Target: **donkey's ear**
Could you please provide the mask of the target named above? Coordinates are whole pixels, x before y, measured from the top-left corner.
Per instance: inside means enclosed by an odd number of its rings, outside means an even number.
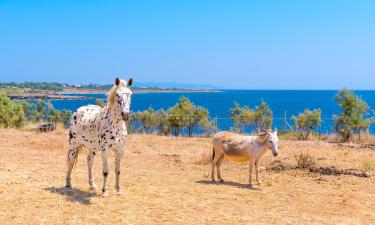
[[[120,80],[121,79],[117,78],[115,80],[115,85],[119,86],[120,82]]]
[[[130,78],[127,83],[127,87],[130,87],[131,86],[133,81],[132,78]]]

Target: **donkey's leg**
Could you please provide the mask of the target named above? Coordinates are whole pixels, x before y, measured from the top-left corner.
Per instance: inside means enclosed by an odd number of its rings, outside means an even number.
[[[78,155],[78,148],[70,146],[69,149],[67,159],[67,167],[66,182],[66,186],[64,187],[71,188],[71,173],[73,168],[76,155],[77,153]]]
[[[254,160],[250,159],[249,162],[249,186],[252,187],[252,176],[254,164],[255,163]]]
[[[103,193],[103,197],[107,197],[108,196],[108,192],[107,181],[109,171],[108,166],[108,156],[107,154],[108,150],[102,150],[101,154],[102,158],[103,170],[103,185],[102,189]]]
[[[221,176],[221,165],[224,159],[224,154],[221,154],[221,155],[216,164],[217,168],[217,175],[220,183],[223,183],[224,181]]]
[[[212,165],[211,172],[211,176],[212,182],[215,182],[215,170],[214,170],[216,165],[217,165],[218,160],[219,160],[221,155],[223,154],[221,153],[217,153],[214,148],[213,153],[213,158],[211,162],[211,167]]]
[[[89,186],[91,190],[95,190],[96,187],[92,173],[92,168],[95,156],[95,152],[94,151],[90,151],[87,157],[88,171],[89,182]]]
[[[261,182],[259,178],[259,159],[255,161],[255,166],[256,180],[259,186],[261,183]]]
[[[122,194],[120,186],[120,180],[121,166],[121,162],[123,155],[124,151],[123,147],[121,147],[117,149],[116,152],[115,166],[116,182],[115,187],[118,195],[120,195]]]

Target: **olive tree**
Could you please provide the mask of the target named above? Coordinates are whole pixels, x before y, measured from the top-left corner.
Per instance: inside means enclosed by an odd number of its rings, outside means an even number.
[[[348,141],[354,133],[361,133],[362,131],[366,131],[374,120],[373,117],[368,117],[369,113],[369,107],[365,101],[361,97],[357,96],[354,92],[347,89],[342,89],[335,95],[335,100],[342,110],[340,114],[333,117],[335,121],[334,126],[336,131],[341,137],[343,142]]]
[[[303,113],[299,113],[299,115],[297,116],[292,116],[291,120],[292,119],[294,123],[294,127],[296,130],[298,139],[306,140],[314,129],[318,127],[321,123],[322,122],[321,115],[321,110],[319,109],[309,110],[305,109]]]

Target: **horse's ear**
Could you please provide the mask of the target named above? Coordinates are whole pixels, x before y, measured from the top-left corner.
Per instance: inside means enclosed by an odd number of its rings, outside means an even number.
[[[115,83],[118,87],[120,83],[120,79],[118,78],[115,79]]]
[[[127,83],[127,87],[130,87],[131,86],[133,81],[132,78],[130,78]]]

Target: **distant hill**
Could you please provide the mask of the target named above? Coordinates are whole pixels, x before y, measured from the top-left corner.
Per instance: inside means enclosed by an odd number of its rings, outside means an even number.
[[[24,82],[20,83],[10,82],[6,82],[4,83],[0,83],[0,88],[5,89],[26,89],[35,91],[36,90],[62,91],[65,89],[71,89],[86,90],[84,89],[93,90],[109,90],[112,86],[112,84],[93,84],[75,85],[62,83],[50,82]],[[134,82],[132,87],[139,89],[150,89],[155,90],[159,89],[163,90],[167,89],[176,90],[213,90],[224,89],[217,86],[201,84],[182,84],[171,82]]]

